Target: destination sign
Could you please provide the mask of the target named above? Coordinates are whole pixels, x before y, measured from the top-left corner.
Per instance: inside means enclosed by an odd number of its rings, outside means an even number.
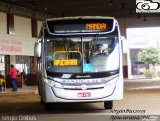
[[[54,60],[54,66],[77,66],[78,64],[78,60],[76,59],[64,59],[62,60]]]
[[[48,28],[48,30],[52,33],[65,33],[63,34],[70,33],[83,33],[100,32],[108,32],[112,30],[114,26],[113,21],[112,19],[79,19],[75,20],[65,20],[53,21],[49,21],[47,22]]]
[[[85,26],[86,30],[106,30],[107,28],[107,24],[105,23],[87,23]]]

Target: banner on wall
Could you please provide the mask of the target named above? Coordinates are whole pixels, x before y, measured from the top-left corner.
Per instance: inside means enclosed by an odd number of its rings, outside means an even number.
[[[0,54],[5,55],[20,55],[33,56],[34,54],[34,43],[38,40],[35,38],[26,37],[20,36],[10,35],[4,34],[0,34]]]
[[[15,40],[13,40],[9,41],[11,40],[0,39],[0,53],[5,54],[9,53],[7,54],[16,53],[17,54],[18,53],[22,53],[22,45],[21,41]]]

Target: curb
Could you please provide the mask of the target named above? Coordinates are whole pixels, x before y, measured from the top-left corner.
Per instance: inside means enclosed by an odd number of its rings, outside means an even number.
[[[17,92],[19,91],[15,92],[0,92],[0,97],[6,96],[10,96],[14,95],[15,96],[22,95],[35,94],[35,95],[39,93],[38,92],[37,90],[35,91],[21,91]]]

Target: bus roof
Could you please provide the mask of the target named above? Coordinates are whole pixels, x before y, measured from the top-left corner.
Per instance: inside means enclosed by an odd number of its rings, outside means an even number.
[[[48,19],[46,19],[46,21],[50,21],[63,20],[77,19],[114,19],[115,21],[115,18],[114,17],[100,16],[76,16],[74,17],[60,17]]]

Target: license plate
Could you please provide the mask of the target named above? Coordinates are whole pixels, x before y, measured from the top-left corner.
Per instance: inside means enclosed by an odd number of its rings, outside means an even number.
[[[78,93],[77,96],[80,97],[91,97],[91,93],[89,92],[80,92],[82,93]]]

